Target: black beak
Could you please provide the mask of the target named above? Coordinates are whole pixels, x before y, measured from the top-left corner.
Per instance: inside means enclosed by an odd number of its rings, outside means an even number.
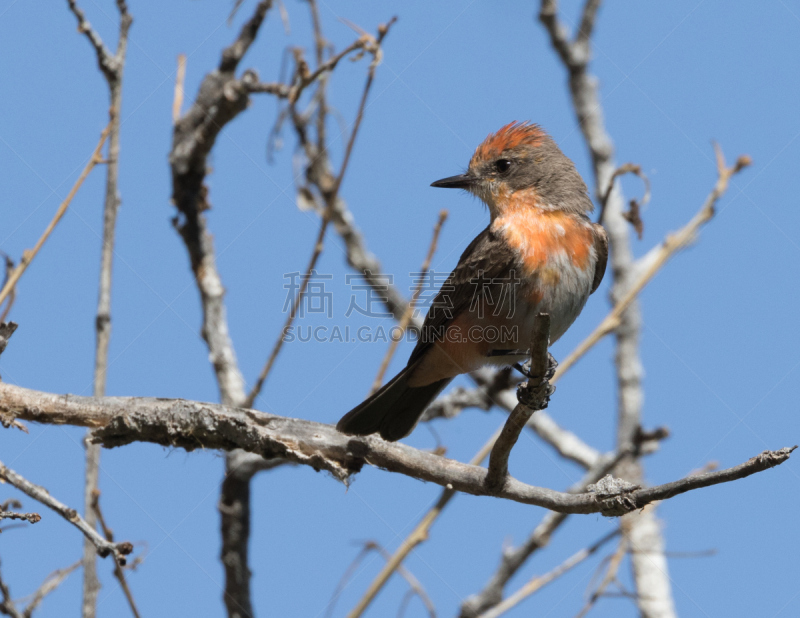
[[[434,182],[430,185],[433,187],[444,188],[453,188],[468,189],[472,186],[474,182],[473,178],[465,174],[445,178]]]

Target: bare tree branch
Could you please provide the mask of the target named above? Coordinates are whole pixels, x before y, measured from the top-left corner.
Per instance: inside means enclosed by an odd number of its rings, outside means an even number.
[[[437,247],[439,235],[443,225],[448,215],[447,210],[442,210],[434,227],[433,234],[429,248],[420,270],[420,279],[414,291],[410,302],[399,322],[398,327],[400,331],[400,336],[393,338],[382,361],[375,379],[372,386],[371,394],[378,391],[382,384],[385,373],[402,337],[411,322],[413,316],[415,305],[422,291],[425,276],[430,267],[431,262]]]
[[[343,481],[366,464],[474,495],[488,495],[568,513],[600,513],[606,516],[618,516],[657,501],[696,489],[743,478],[779,465],[788,459],[793,448],[765,452],[733,468],[684,478],[674,482],[643,489],[606,489],[603,485],[594,493],[576,495],[528,485],[510,477],[497,492],[486,487],[487,470],[476,465],[461,463],[401,444],[387,442],[375,437],[351,437],[337,432],[333,426],[216,404],[170,399],[111,397],[101,398],[55,395],[0,383],[0,411],[25,420],[54,424],[66,424],[96,427],[92,440],[109,448],[142,441],[191,450],[198,448],[228,450],[239,448],[269,458],[279,457],[326,472]]]
[[[18,324],[14,322],[0,322],[0,356],[6,348],[9,340],[18,327]]]
[[[600,0],[586,0],[582,13],[581,26],[574,42],[568,40],[565,27],[558,20],[558,4],[556,0],[541,0],[540,20],[549,34],[552,45],[561,58],[569,74],[569,86],[574,109],[591,157],[595,179],[595,192],[599,199],[606,195],[602,222],[607,230],[611,252],[610,264],[613,275],[612,297],[616,308],[622,306],[622,300],[630,299],[627,308],[619,313],[617,322],[613,325],[616,335],[617,350],[616,359],[618,390],[618,417],[617,446],[619,450],[634,441],[641,423],[642,389],[642,369],[638,348],[641,317],[638,303],[626,295],[634,278],[635,265],[630,245],[629,230],[622,206],[624,202],[618,182],[612,180],[616,169],[613,143],[605,128],[596,78],[588,72],[588,65],[591,55],[590,37]],[[645,581],[654,586],[646,595],[638,595],[639,610],[644,618],[668,618],[675,615],[674,606],[666,564],[662,554],[661,560],[653,560],[634,569],[637,588]],[[636,484],[642,483],[643,471],[637,457],[630,457],[619,465],[619,475]],[[652,542],[652,549],[663,549],[663,541],[657,533],[648,537]],[[655,517],[650,510],[640,521],[643,525],[646,519]]]
[[[78,514],[76,510],[70,508],[51,496],[46,489],[32,483],[0,462],[0,479],[12,485],[33,499],[52,509],[80,530],[93,544],[102,558],[112,554],[118,564],[125,565],[126,561],[125,556],[132,552],[133,547],[130,542],[113,543],[106,540]]]
[[[34,524],[41,520],[41,516],[37,513],[29,512],[31,513],[24,513],[4,510],[0,510],[0,519],[7,519],[28,521],[29,523]]]
[[[365,541],[361,550],[348,568],[337,586],[327,607],[326,617],[332,616],[335,608],[336,601],[344,587],[356,568],[371,551],[377,551],[386,561],[391,560],[391,554],[383,547],[374,541]],[[401,565],[396,569],[398,573],[405,579],[409,586],[409,590],[398,611],[398,616],[403,616],[404,608],[408,600],[414,595],[418,596],[424,605],[430,617],[435,618],[437,614],[432,601],[419,580],[406,568]]]
[[[575,618],[583,618],[604,594],[609,585],[615,580],[623,559],[627,551],[628,543],[627,538],[623,536],[620,540],[617,548],[608,561],[608,567],[602,580],[593,593],[592,593],[584,606]]]
[[[465,600],[461,607],[460,618],[475,618],[502,601],[505,588],[512,578],[534,553],[548,545],[552,535],[567,519],[569,514],[549,511],[542,519],[525,542],[518,547],[503,550],[499,567],[481,591]],[[595,483],[611,471],[628,452],[602,456],[597,464],[590,469],[580,481],[568,489],[568,493],[577,494],[584,493],[589,485]]]
[[[21,614],[22,618],[31,618],[35,609],[39,606],[46,596],[55,590],[68,576],[82,565],[82,559],[69,566],[55,571],[49,575],[42,584],[33,594],[31,599]]]
[[[535,317],[531,335],[530,350],[531,357],[530,372],[531,377],[526,384],[519,389],[519,403],[511,412],[492,448],[486,480],[489,488],[498,489],[508,476],[508,461],[511,450],[515,445],[524,426],[535,412],[546,407],[553,390],[546,375],[549,367],[548,348],[550,340],[550,315],[541,313]]]
[[[126,579],[124,571],[120,565],[115,563],[114,568],[114,575],[121,587],[128,603],[135,618],[141,618],[131,590]],[[113,542],[114,538],[113,532],[108,526],[103,515],[99,502],[100,492],[96,490],[93,496],[92,509],[96,516],[98,522],[106,538],[109,542]]]
[[[4,276],[2,285],[0,285],[0,289],[4,288],[15,267],[13,259],[4,252],[0,251],[0,255],[3,256],[5,263]],[[0,324],[3,324],[7,318],[16,299],[16,291],[13,287],[7,299],[6,305],[5,307],[0,315]],[[1,348],[0,353],[2,353]]]
[[[307,176],[313,177],[325,203],[321,224],[310,260],[298,293],[292,304],[289,315],[253,388],[244,403],[245,407],[252,407],[260,392],[282,348],[287,330],[293,322],[306,291],[308,282],[324,247],[324,238],[328,227],[332,219],[340,188],[346,172],[363,117],[370,90],[374,81],[375,73],[381,54],[381,43],[396,19],[392,18],[387,24],[379,26],[377,38],[366,35],[361,37],[372,44],[368,48],[373,55],[373,60],[370,64],[355,120],[346,146],[342,164],[339,172],[335,177],[331,176],[328,155],[324,143],[324,129],[318,129],[318,142],[314,149],[314,156],[309,156],[309,160]],[[296,99],[290,99],[290,112],[298,134],[307,152],[312,149],[306,135],[305,122],[296,109]],[[311,172],[315,169],[324,169],[325,173],[321,176]],[[315,71],[315,79],[323,73]],[[319,106],[324,110],[325,106],[324,100]],[[323,83],[319,88],[325,88]]]
[[[541,410],[528,419],[527,426],[531,429],[544,441],[555,449],[561,456],[574,462],[586,469],[593,467],[601,457],[602,453],[585,442],[574,433],[559,426],[545,411]],[[494,393],[493,402],[510,413],[518,403],[514,390],[505,389]],[[486,385],[488,380],[493,380],[495,371],[487,368],[483,368],[469,375],[480,385]],[[552,386],[564,375],[564,371],[557,371],[554,377],[549,381]]]
[[[726,165],[723,158],[719,164],[717,182],[697,213],[683,228],[667,236],[661,244],[657,245],[641,258],[639,262],[631,266],[633,276],[624,292],[615,303],[611,311],[587,338],[583,340],[567,358],[562,361],[556,373],[554,381],[573,366],[579,359],[601,339],[619,328],[626,311],[634,302],[638,295],[675,253],[685,248],[695,239],[699,229],[713,217],[716,204],[726,191],[731,177],[740,172],[750,164],[750,158],[742,154],[731,168]],[[613,190],[609,188],[604,195],[609,196]],[[722,153],[717,146],[718,157]]]
[[[600,548],[619,534],[618,529],[609,533],[590,546],[579,551],[550,572],[542,576],[536,576],[509,597],[488,611],[480,615],[480,618],[495,618],[503,614],[529,596],[564,574],[597,552]]]
[[[4,615],[10,616],[13,618],[23,618],[22,613],[19,612],[11,596],[9,587],[0,574],[0,593],[2,596],[2,600],[0,600],[0,612]]]
[[[65,199],[59,206],[54,216],[32,249],[23,251],[23,255],[16,267],[7,279],[0,293],[0,306],[9,295],[28,266],[37,254],[67,210],[72,200],[93,168],[102,161],[101,150],[109,134],[111,127],[110,123],[102,132],[99,141],[88,162]]]
[[[95,51],[99,67],[106,80],[109,91],[109,142],[106,160],[106,185],[103,215],[103,231],[98,292],[97,310],[95,323],[96,339],[94,377],[94,396],[103,396],[105,392],[108,362],[108,353],[111,334],[111,289],[116,223],[120,202],[118,186],[119,166],[120,118],[122,99],[122,87],[129,29],[133,21],[124,0],[117,0],[117,6],[120,16],[117,49],[114,55],[107,49],[98,33],[93,29],[74,0],[68,0],[68,5],[78,21],[78,30],[85,35]],[[83,618],[93,618],[96,614],[96,603],[100,586],[96,573],[94,546],[87,539],[84,543],[84,587]],[[98,447],[87,443],[84,497],[85,517],[88,524],[94,528],[97,523],[92,501],[98,485],[100,451]]]

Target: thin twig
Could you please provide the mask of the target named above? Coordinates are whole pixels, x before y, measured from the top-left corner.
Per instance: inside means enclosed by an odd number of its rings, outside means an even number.
[[[29,512],[31,513],[24,513],[12,511],[0,510],[0,520],[4,519],[21,520],[27,521],[32,524],[38,523],[41,519],[41,516],[37,513]]]
[[[587,338],[583,340],[569,356],[560,363],[554,381],[567,371],[590,349],[602,338],[616,329],[619,325],[621,317],[642,290],[674,254],[686,247],[694,240],[699,229],[713,217],[715,210],[715,205],[727,190],[730,178],[751,164],[750,158],[745,155],[739,157],[733,166],[727,167],[719,147],[717,145],[718,167],[718,179],[714,187],[695,216],[680,230],[666,237],[664,241],[641,259],[645,267],[640,270],[636,279],[627,289],[625,293],[615,304],[612,310]]]
[[[585,605],[576,616],[576,618],[582,618],[589,612],[599,599],[605,592],[608,587],[616,578],[623,559],[627,551],[628,543],[627,538],[623,536],[620,540],[616,549],[609,559],[607,568],[604,576],[602,580],[590,597]]]
[[[519,388],[519,402],[507,419],[500,434],[492,447],[486,480],[489,487],[498,490],[508,475],[508,460],[511,452],[529,418],[537,411],[545,407],[552,390],[546,375],[549,367],[548,350],[550,339],[550,315],[541,312],[535,318],[531,335],[530,348],[531,360],[529,372],[532,376],[525,385]]]
[[[3,597],[0,601],[0,613],[10,616],[13,618],[23,618],[22,614],[18,610],[12,598],[9,587],[0,574],[0,593]]]
[[[57,570],[48,575],[40,587],[33,593],[32,598],[21,614],[22,618],[31,618],[35,609],[39,606],[46,596],[52,592],[73,572],[81,566],[83,561],[80,560],[67,567]]]
[[[375,58],[370,65],[356,116],[346,147],[340,170],[330,186],[326,187],[322,192],[326,205],[312,254],[302,282],[292,305],[290,312],[266,362],[254,386],[245,401],[244,407],[251,408],[261,391],[283,345],[285,338],[285,334],[292,324],[296,316],[298,309],[303,301],[309,280],[324,247],[324,238],[328,227],[331,221],[334,208],[338,198],[338,193],[349,163],[357,135],[362,121],[368,98],[374,79],[377,60],[380,55],[380,46],[390,27],[395,22],[394,18],[385,25],[381,25],[374,46],[371,51]]]
[[[371,551],[376,551],[387,561],[391,559],[391,554],[384,548],[376,542],[371,540],[363,543],[362,548],[343,575],[338,584],[327,607],[326,616],[331,617],[335,608],[336,601],[356,568]],[[398,566],[397,571],[406,581],[409,585],[409,596],[417,595],[425,606],[431,618],[436,618],[436,611],[432,601],[422,585],[419,581],[409,570],[402,566]],[[402,610],[397,613],[402,616]]]
[[[649,178],[642,171],[639,165],[631,163],[626,163],[617,168],[612,175],[609,181],[607,190],[601,198],[600,209],[597,222],[602,223],[607,205],[615,185],[616,179],[621,176],[629,173],[638,176],[643,182],[645,189],[644,194],[641,200],[631,199],[629,204],[630,210],[622,215],[633,225],[639,239],[642,240],[643,230],[643,222],[641,219],[641,210],[646,206],[650,199],[651,194],[651,190]]]
[[[52,219],[35,245],[32,250],[25,250],[17,266],[11,274],[0,292],[0,305],[9,296],[10,292],[15,286],[20,278],[39,251],[65,213],[72,200],[93,168],[102,161],[101,150],[109,134],[111,127],[111,123],[108,124],[101,134],[100,139],[84,169],[65,199],[60,205]]]
[[[115,563],[114,568],[114,575],[121,587],[130,607],[131,611],[135,618],[141,618],[124,572],[120,565]],[[94,498],[92,506],[104,535],[109,542],[113,542],[113,532],[108,526],[103,515],[99,502],[100,492],[96,491],[93,497]]]
[[[435,225],[430,245],[424,261],[420,269],[420,279],[412,294],[412,298],[398,324],[399,335],[393,338],[385,355],[372,386],[370,394],[374,393],[381,387],[385,373],[390,363],[402,337],[411,322],[416,304],[422,291],[426,275],[436,250],[441,229],[448,215],[447,210],[442,210]]]
[[[12,485],[35,500],[52,509],[80,530],[95,546],[98,554],[102,557],[113,555],[118,564],[125,565],[126,561],[125,556],[132,552],[133,547],[130,542],[113,543],[106,540],[97,533],[75,510],[70,508],[51,496],[47,490],[30,482],[0,462],[0,479]]]
[[[533,578],[516,592],[487,612],[482,614],[480,618],[496,618],[517,605],[523,600],[566,573],[598,551],[605,544],[620,534],[620,529],[615,529],[597,541],[592,545],[579,551],[547,574]]]
[[[186,62],[187,58],[185,54],[182,53],[177,56],[177,66],[174,91],[172,114],[173,124],[177,123],[181,116],[181,112],[184,96],[184,88],[186,68]]]
[[[116,0],[119,17],[117,50],[113,55],[104,45],[100,36],[90,25],[74,0],[68,0],[69,7],[78,21],[78,30],[85,35],[95,51],[99,67],[106,80],[109,91],[109,126],[108,151],[106,159],[106,183],[103,213],[103,231],[95,328],[96,332],[95,360],[93,384],[95,397],[105,394],[111,326],[111,289],[116,223],[120,202],[118,186],[120,139],[120,123],[123,77],[129,32],[133,19],[124,0]],[[97,595],[100,587],[96,572],[94,547],[88,540],[84,542],[84,592],[82,614],[84,618],[93,618],[96,614]],[[96,446],[87,444],[84,496],[85,517],[88,525],[94,528],[96,524],[94,513],[91,508],[92,497],[98,485],[100,451]]]
[[[474,618],[502,601],[505,588],[510,580],[515,576],[526,562],[538,551],[548,545],[553,534],[569,518],[568,514],[550,511],[546,514],[525,541],[519,547],[503,549],[500,564],[495,572],[480,592],[467,598],[462,604],[460,618]],[[600,461],[588,471],[581,480],[568,488],[567,492],[575,494],[585,493],[588,486],[597,482],[612,470],[625,457],[631,454],[628,450],[601,457]]]
[[[3,252],[0,252],[5,261],[5,266],[3,283],[0,286],[0,290],[5,286],[15,267],[14,261],[8,255]],[[0,324],[5,323],[5,322],[16,299],[16,289],[13,288],[7,300],[8,301],[5,308],[0,316]]]

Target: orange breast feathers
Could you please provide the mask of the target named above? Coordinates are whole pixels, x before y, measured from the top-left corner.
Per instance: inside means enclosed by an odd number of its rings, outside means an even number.
[[[592,246],[594,241],[590,224],[581,217],[561,211],[545,210],[531,206],[529,201],[512,199],[492,223],[492,230],[502,234],[512,248],[517,251],[524,270],[523,277],[535,275],[545,280],[558,277],[558,272],[547,267],[549,262],[558,263],[566,256],[578,270],[585,270],[590,263]],[[558,280],[550,282],[556,284]]]

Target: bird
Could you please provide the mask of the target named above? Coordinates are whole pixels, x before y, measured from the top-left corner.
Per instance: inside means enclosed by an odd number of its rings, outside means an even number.
[[[558,340],[579,316],[589,296],[597,290],[605,273],[609,243],[603,226],[588,219],[594,207],[585,183],[571,160],[564,154],[549,134],[537,124],[513,121],[488,136],[476,149],[465,173],[434,181],[431,187],[463,189],[481,199],[489,209],[490,224],[467,246],[455,267],[432,302],[414,348],[405,367],[385,385],[342,417],[336,428],[344,434],[362,436],[377,433],[386,441],[396,441],[411,433],[426,408],[455,377],[487,365],[517,365],[529,357],[527,347],[537,314],[546,312],[550,317],[550,346]]]

